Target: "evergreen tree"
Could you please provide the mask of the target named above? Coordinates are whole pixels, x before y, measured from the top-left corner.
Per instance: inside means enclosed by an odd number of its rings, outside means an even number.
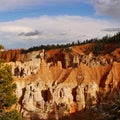
[[[3,60],[0,60],[0,120],[20,120],[20,116],[15,110],[9,112],[5,112],[9,109],[10,111],[11,106],[17,102],[17,99],[15,94],[14,93],[16,88],[16,84],[12,82],[14,81],[13,80],[11,71],[11,67],[9,65],[5,65],[3,62]],[[18,118],[19,118],[19,119],[15,119]]]

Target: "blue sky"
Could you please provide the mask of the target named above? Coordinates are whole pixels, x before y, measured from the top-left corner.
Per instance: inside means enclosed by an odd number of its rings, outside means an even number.
[[[51,16],[60,15],[72,15],[76,16],[74,15],[80,16],[78,15],[83,16],[90,16],[95,17],[94,13],[95,11],[92,5],[83,3],[81,4],[82,3],[77,3],[71,2],[73,3],[65,4],[60,4],[50,5],[36,6],[30,7],[19,9],[8,11],[1,11],[0,14],[1,14],[0,16],[0,20],[1,22],[14,20],[19,19],[26,17],[30,17],[30,18],[34,17],[38,17],[42,15],[47,15]]]
[[[120,19],[120,1],[118,0],[112,1],[114,0],[65,0],[67,1],[61,0],[8,0],[1,0],[0,3],[0,44],[4,45],[6,49],[17,48],[30,48],[28,47],[44,44],[58,44],[66,43],[79,40],[82,41],[88,39],[97,37],[98,38],[103,36],[107,34],[112,35],[119,31],[120,25],[119,21]],[[113,32],[110,30],[113,29]]]

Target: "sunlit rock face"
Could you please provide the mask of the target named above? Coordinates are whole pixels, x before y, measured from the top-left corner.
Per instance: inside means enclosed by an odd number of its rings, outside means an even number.
[[[40,62],[41,63],[39,59],[33,59],[35,60],[25,62],[15,61],[17,62],[12,62],[6,63],[12,66],[12,72],[13,76],[20,77],[24,77],[32,74],[36,74],[40,66]]]
[[[86,64],[81,63],[79,67],[74,69],[72,68],[64,69],[59,66],[55,66],[49,67],[43,62],[37,74],[24,78],[18,78],[22,80],[20,81],[15,80],[18,85],[19,91],[20,92],[20,83],[24,82],[24,87],[23,86],[22,85],[21,90],[24,88],[24,93],[23,95],[22,93],[21,111],[24,118],[25,120],[26,118],[33,119],[36,114],[39,119],[46,119],[50,116],[51,118],[58,119],[59,117],[74,113],[78,111],[81,111],[88,108],[93,105],[96,105],[99,99],[97,98],[101,96],[100,90],[102,89],[107,92],[111,92],[117,88],[119,84],[119,69],[120,65],[119,63],[107,64],[104,66],[101,65],[97,66],[90,67],[85,65]],[[113,84],[113,86],[112,87],[109,85]],[[116,76],[114,79],[114,75]],[[55,71],[55,73],[52,72]]]
[[[6,63],[12,66],[12,72],[14,76],[14,81],[16,82],[17,86],[16,94],[18,98],[17,108],[22,114],[24,120],[32,120],[49,119],[56,120],[65,116],[74,114],[75,113],[87,109],[91,106],[97,105],[101,101],[99,101],[103,94],[107,94],[108,95],[119,89],[120,77],[120,64],[118,60],[119,58],[118,52],[115,58],[109,55],[99,56],[95,57],[92,53],[86,55],[82,53],[75,52],[71,53],[59,52],[58,50],[52,51],[38,51],[19,56],[20,60],[13,62],[8,62]]]

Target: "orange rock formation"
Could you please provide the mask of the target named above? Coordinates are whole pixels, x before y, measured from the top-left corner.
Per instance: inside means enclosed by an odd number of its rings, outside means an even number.
[[[16,91],[19,101],[18,105],[18,109],[23,113],[23,117],[27,119],[31,117],[35,110],[40,120],[41,119],[47,119],[48,115],[52,116],[56,119],[66,115],[74,113],[78,111],[82,111],[84,109],[89,108],[89,106],[96,105],[98,102],[98,98],[104,93],[109,94],[115,91],[119,91],[120,85],[119,86],[120,80],[120,62],[119,64],[120,56],[120,50],[119,48],[115,50],[111,54],[107,54],[96,56],[95,57],[91,51],[90,54],[85,54],[87,49],[92,46],[85,45],[81,47],[80,46],[72,47],[72,52],[65,51],[61,51],[58,49],[45,52],[44,58],[38,57],[42,51],[33,52],[26,55],[22,54],[22,50],[16,51],[10,51],[4,52],[0,54],[0,58],[4,58],[10,64],[15,67],[18,66],[19,72],[23,67],[27,72],[23,71],[24,76],[14,76],[14,79],[18,87]],[[35,66],[33,61],[39,61],[39,63]],[[19,62],[11,63],[12,60],[19,60]],[[29,56],[30,59],[26,58]],[[36,70],[36,72],[33,71]],[[27,64],[27,69],[26,67]]]

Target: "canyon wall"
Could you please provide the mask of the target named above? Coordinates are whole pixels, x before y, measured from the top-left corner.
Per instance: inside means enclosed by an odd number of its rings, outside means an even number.
[[[46,51],[38,51],[34,52],[24,55],[20,55],[19,60],[20,61],[10,62],[7,58],[8,62],[6,63],[12,66],[12,72],[14,76],[14,80],[17,86],[16,94],[18,98],[18,103],[16,107],[22,114],[23,118],[26,120],[31,120],[50,119],[52,120],[61,118],[67,115],[73,114],[80,111],[84,110],[99,103],[102,96],[111,94],[115,91],[116,93],[119,92],[120,74],[119,49],[118,51],[114,51],[112,57],[111,55],[95,56],[91,53],[87,55],[79,52],[80,51],[70,53],[66,52],[55,51],[54,53],[50,51],[44,52]]]

